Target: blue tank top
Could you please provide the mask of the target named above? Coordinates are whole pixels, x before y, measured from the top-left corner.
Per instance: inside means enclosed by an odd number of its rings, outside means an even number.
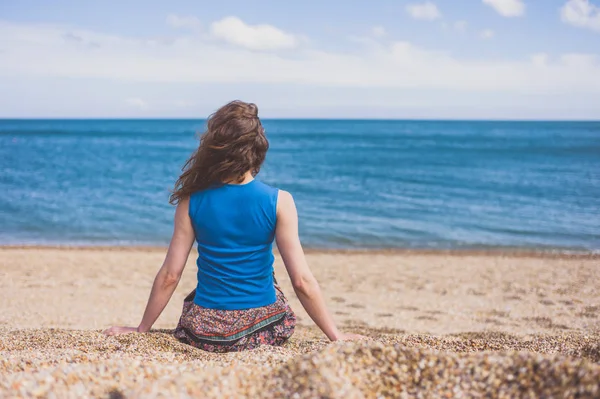
[[[273,265],[274,259],[272,248],[275,233],[278,190],[255,179],[249,183],[241,185],[228,184],[194,193],[189,200],[189,213],[195,233],[198,246],[197,272],[198,282],[194,302],[200,306],[213,309],[235,310],[253,308],[269,305],[277,301],[273,281]]]

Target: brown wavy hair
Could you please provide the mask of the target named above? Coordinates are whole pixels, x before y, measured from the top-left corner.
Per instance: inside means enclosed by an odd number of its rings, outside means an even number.
[[[220,108],[208,118],[206,131],[200,136],[200,145],[183,166],[182,173],[176,182],[169,202],[174,205],[187,198],[195,192],[227,183],[241,183],[244,179],[245,174],[250,170],[253,176],[257,175],[265,159],[269,144],[260,120],[258,116],[258,109],[255,104],[238,101],[233,101]]]

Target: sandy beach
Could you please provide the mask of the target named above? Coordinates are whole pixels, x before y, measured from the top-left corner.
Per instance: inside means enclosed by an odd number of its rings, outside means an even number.
[[[210,354],[178,343],[168,333],[177,323],[183,299],[195,286],[195,254],[191,255],[179,288],[152,333],[106,338],[98,332],[112,325],[138,325],[155,275],[166,253],[164,248],[30,248],[4,247],[0,251],[0,396],[75,397],[286,397],[297,391],[300,397],[360,398],[397,396],[402,393],[427,397],[451,397],[480,395],[496,397],[526,396],[599,397],[600,391],[600,260],[599,256],[517,253],[308,252],[308,260],[339,326],[346,331],[370,335],[372,341],[329,344],[300,307],[279,256],[276,261],[276,275],[300,321],[293,339],[284,348],[262,348],[251,352],[223,355]]]

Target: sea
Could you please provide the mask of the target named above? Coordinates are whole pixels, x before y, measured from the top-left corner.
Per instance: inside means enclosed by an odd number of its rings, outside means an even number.
[[[571,252],[600,252],[600,122],[415,121],[393,120],[263,120],[271,148],[258,179],[292,193],[298,209],[301,241],[305,247],[318,249],[523,250]],[[0,120],[0,245],[167,246],[171,237],[174,208],[168,202],[169,195],[186,159],[198,145],[198,136],[205,128],[205,120]]]

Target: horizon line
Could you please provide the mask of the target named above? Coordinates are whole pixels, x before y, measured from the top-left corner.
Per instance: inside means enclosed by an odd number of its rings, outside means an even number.
[[[516,119],[502,118],[400,118],[368,117],[259,117],[264,121],[290,120],[307,121],[389,121],[440,122],[600,122],[600,118],[596,119],[589,118],[563,119],[515,118]],[[115,121],[119,120],[124,121],[136,121],[147,120],[162,121],[171,120],[175,121],[179,120],[184,121],[206,121],[208,117],[105,117],[8,117],[0,116],[0,121],[16,121],[39,120],[39,121],[68,120],[75,121],[80,120]]]

